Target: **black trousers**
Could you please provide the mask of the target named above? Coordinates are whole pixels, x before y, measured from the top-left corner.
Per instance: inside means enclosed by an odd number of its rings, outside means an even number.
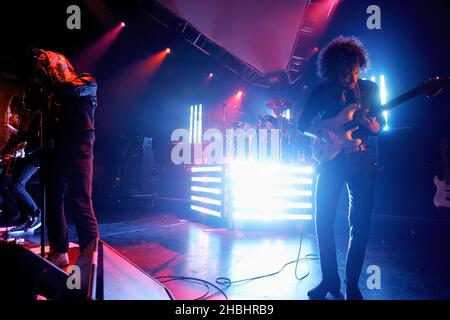
[[[12,179],[10,186],[11,191],[15,198],[21,210],[23,216],[32,216],[34,217],[40,214],[40,211],[32,196],[30,195],[26,189],[26,185],[31,178],[39,169],[39,163],[36,159],[32,158],[30,159],[27,158],[23,159],[18,159],[15,167],[13,172]]]
[[[35,216],[40,214],[40,210],[32,197],[26,189],[26,185],[30,179],[39,169],[39,163],[36,158],[25,158],[23,159],[17,159],[11,176],[6,176],[4,171],[0,177],[0,194],[3,199],[3,206],[6,215],[12,218],[28,218],[28,216]]]
[[[346,285],[354,285],[358,283],[363,264],[368,237],[373,200],[375,169],[373,158],[370,152],[355,152],[348,154],[342,154],[329,162],[322,164],[319,168],[316,189],[316,232],[320,255],[323,280],[330,285],[340,285],[337,262],[334,227],[337,208],[342,187],[347,184],[349,198],[349,213],[348,217],[350,230],[346,264]]]
[[[56,142],[56,148],[49,151],[46,161],[48,165],[46,168],[45,178],[47,190],[47,212],[46,219],[49,241],[51,250],[61,253],[68,252],[68,238],[67,225],[64,210],[65,190],[67,187],[67,195],[69,199],[74,223],[76,228],[80,249],[81,252],[88,246],[91,241],[99,237],[98,225],[93,208],[92,199],[93,155],[94,133],[82,137],[66,139]]]

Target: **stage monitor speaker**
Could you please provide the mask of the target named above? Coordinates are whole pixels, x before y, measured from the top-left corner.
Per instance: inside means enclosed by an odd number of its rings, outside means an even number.
[[[47,261],[47,260],[25,248],[13,243],[9,243],[2,241],[0,244],[0,255],[2,260],[0,264],[0,301],[30,301],[34,300],[39,296],[52,300],[65,299],[76,299],[81,298],[76,296],[78,292],[68,290],[67,287],[68,274]]]
[[[173,296],[167,288],[145,272],[124,257],[119,253],[102,241],[99,241],[98,248],[98,272],[96,278],[97,280],[95,292],[95,299],[100,300],[172,300]]]
[[[0,301],[30,301],[35,300],[39,297],[49,300],[172,300],[173,296],[167,288],[102,241],[92,241],[90,245],[81,253],[76,262],[81,274],[81,290],[69,289],[68,285],[72,280],[70,275],[52,264],[42,257],[23,247],[12,243],[0,242],[0,255],[2,259],[0,266]]]

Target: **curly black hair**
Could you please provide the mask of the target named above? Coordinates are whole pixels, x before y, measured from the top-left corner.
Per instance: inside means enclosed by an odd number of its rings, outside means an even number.
[[[337,78],[339,75],[349,73],[356,65],[362,70],[367,70],[369,63],[368,53],[359,39],[355,37],[347,37],[339,36],[326,45],[320,52],[318,56],[318,75],[323,78],[330,80]]]

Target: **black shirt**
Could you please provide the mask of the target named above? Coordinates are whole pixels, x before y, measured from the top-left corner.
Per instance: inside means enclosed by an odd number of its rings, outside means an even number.
[[[375,115],[382,128],[384,125],[384,118],[382,114],[380,96],[378,87],[375,82],[366,80],[359,80],[354,90],[344,88],[338,81],[331,81],[323,83],[314,88],[308,98],[304,109],[298,123],[298,129],[303,133],[311,125],[311,121],[316,115],[321,119],[328,119],[333,118],[348,105],[354,103],[359,103],[365,108],[370,109],[372,114]],[[369,143],[368,136],[372,134],[364,128],[360,128],[353,133],[353,138],[361,138],[366,147]]]

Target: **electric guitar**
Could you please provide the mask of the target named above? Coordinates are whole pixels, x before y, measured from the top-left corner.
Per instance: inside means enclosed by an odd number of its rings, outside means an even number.
[[[438,176],[434,176],[434,182],[436,186],[437,190],[433,202],[436,207],[441,208],[450,208],[450,179],[449,166],[447,154],[448,146],[448,140],[446,141],[442,141],[440,145],[442,154],[444,173],[444,179],[439,180]]]
[[[15,163],[17,158],[21,158],[25,157],[25,149],[27,146],[27,142],[21,142],[13,148],[11,152],[8,153],[3,155],[1,160],[5,174],[5,176],[12,176],[13,171]]]
[[[357,119],[358,114],[362,108],[359,104],[352,104],[345,107],[335,118],[329,119],[313,119],[312,124],[319,130],[324,131],[328,131],[333,135],[338,137],[332,142],[325,142],[319,138],[313,138],[311,147],[313,156],[316,161],[320,163],[324,163],[333,159],[343,150],[349,146],[357,146],[361,144],[361,140],[352,138],[352,133],[359,129],[359,123]],[[434,96],[440,93],[446,86],[450,85],[450,77],[436,77],[424,82],[415,88],[390,101],[382,107],[385,112],[419,95],[424,94],[428,96]]]

